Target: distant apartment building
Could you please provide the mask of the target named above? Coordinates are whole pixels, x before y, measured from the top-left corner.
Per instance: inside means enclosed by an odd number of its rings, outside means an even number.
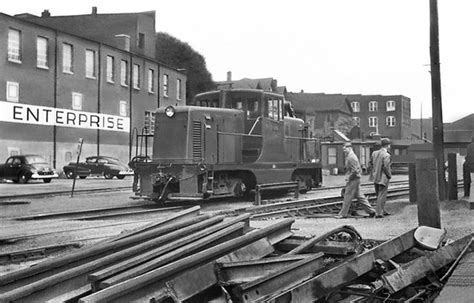
[[[393,139],[412,139],[411,118],[411,111],[410,98],[400,95],[354,95],[345,95],[353,110],[353,117],[355,124],[359,127],[362,138],[383,137],[387,137]]]
[[[185,91],[186,75],[171,67],[161,64],[155,56],[155,12],[116,14],[98,14],[94,7],[91,15],[52,17],[46,10],[41,17],[25,14],[11,16],[0,13],[0,40],[5,47],[0,49],[0,160],[15,154],[41,154],[59,170],[62,166],[76,157],[78,138],[84,138],[83,155],[109,155],[127,161],[131,155],[136,133],[150,133],[153,129],[156,108],[160,106],[185,104]]]

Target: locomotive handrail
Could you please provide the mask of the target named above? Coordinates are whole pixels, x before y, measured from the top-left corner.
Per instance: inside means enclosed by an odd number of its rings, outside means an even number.
[[[288,139],[302,140],[300,139],[311,141],[315,141],[320,140],[316,138],[312,138],[298,137],[286,136],[283,138]]]
[[[261,116],[258,116],[252,127],[249,132],[248,135],[251,135],[258,122],[264,117],[260,115]]]
[[[237,133],[225,132],[218,131],[217,134],[224,135],[240,136],[251,137],[255,137],[262,138],[262,135],[253,135],[241,133]]]

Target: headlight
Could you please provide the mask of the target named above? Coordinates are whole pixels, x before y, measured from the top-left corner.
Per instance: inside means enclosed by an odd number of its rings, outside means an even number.
[[[174,116],[175,112],[175,108],[173,106],[169,106],[165,108],[165,112],[166,116],[170,118]]]

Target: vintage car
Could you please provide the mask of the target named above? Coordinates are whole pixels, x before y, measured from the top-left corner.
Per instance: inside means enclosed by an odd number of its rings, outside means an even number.
[[[38,155],[17,155],[7,158],[5,163],[0,165],[0,179],[7,179],[17,183],[25,184],[31,179],[42,179],[44,183],[49,183],[54,178],[58,178],[58,174],[54,170],[42,156]]]
[[[67,165],[62,168],[67,178],[74,178],[75,175],[82,179],[86,178],[88,176],[103,176],[107,179],[112,179],[115,175],[118,179],[122,179],[129,175],[133,175],[133,170],[129,168],[126,164],[115,158],[106,156],[93,156],[85,158],[87,159],[83,162],[79,162],[76,169],[76,162],[71,162]]]

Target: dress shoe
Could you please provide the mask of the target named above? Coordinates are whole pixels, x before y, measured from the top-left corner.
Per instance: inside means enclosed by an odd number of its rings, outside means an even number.
[[[375,213],[371,213],[367,216],[370,218],[371,218],[375,217],[376,213],[374,212]]]
[[[344,219],[348,217],[340,215],[339,215],[335,215],[337,216],[334,216],[334,218],[339,219]]]
[[[376,220],[377,219],[385,217],[382,215],[375,215]]]
[[[390,213],[389,213],[385,211],[384,211],[383,215],[385,216],[389,216],[392,214]]]

